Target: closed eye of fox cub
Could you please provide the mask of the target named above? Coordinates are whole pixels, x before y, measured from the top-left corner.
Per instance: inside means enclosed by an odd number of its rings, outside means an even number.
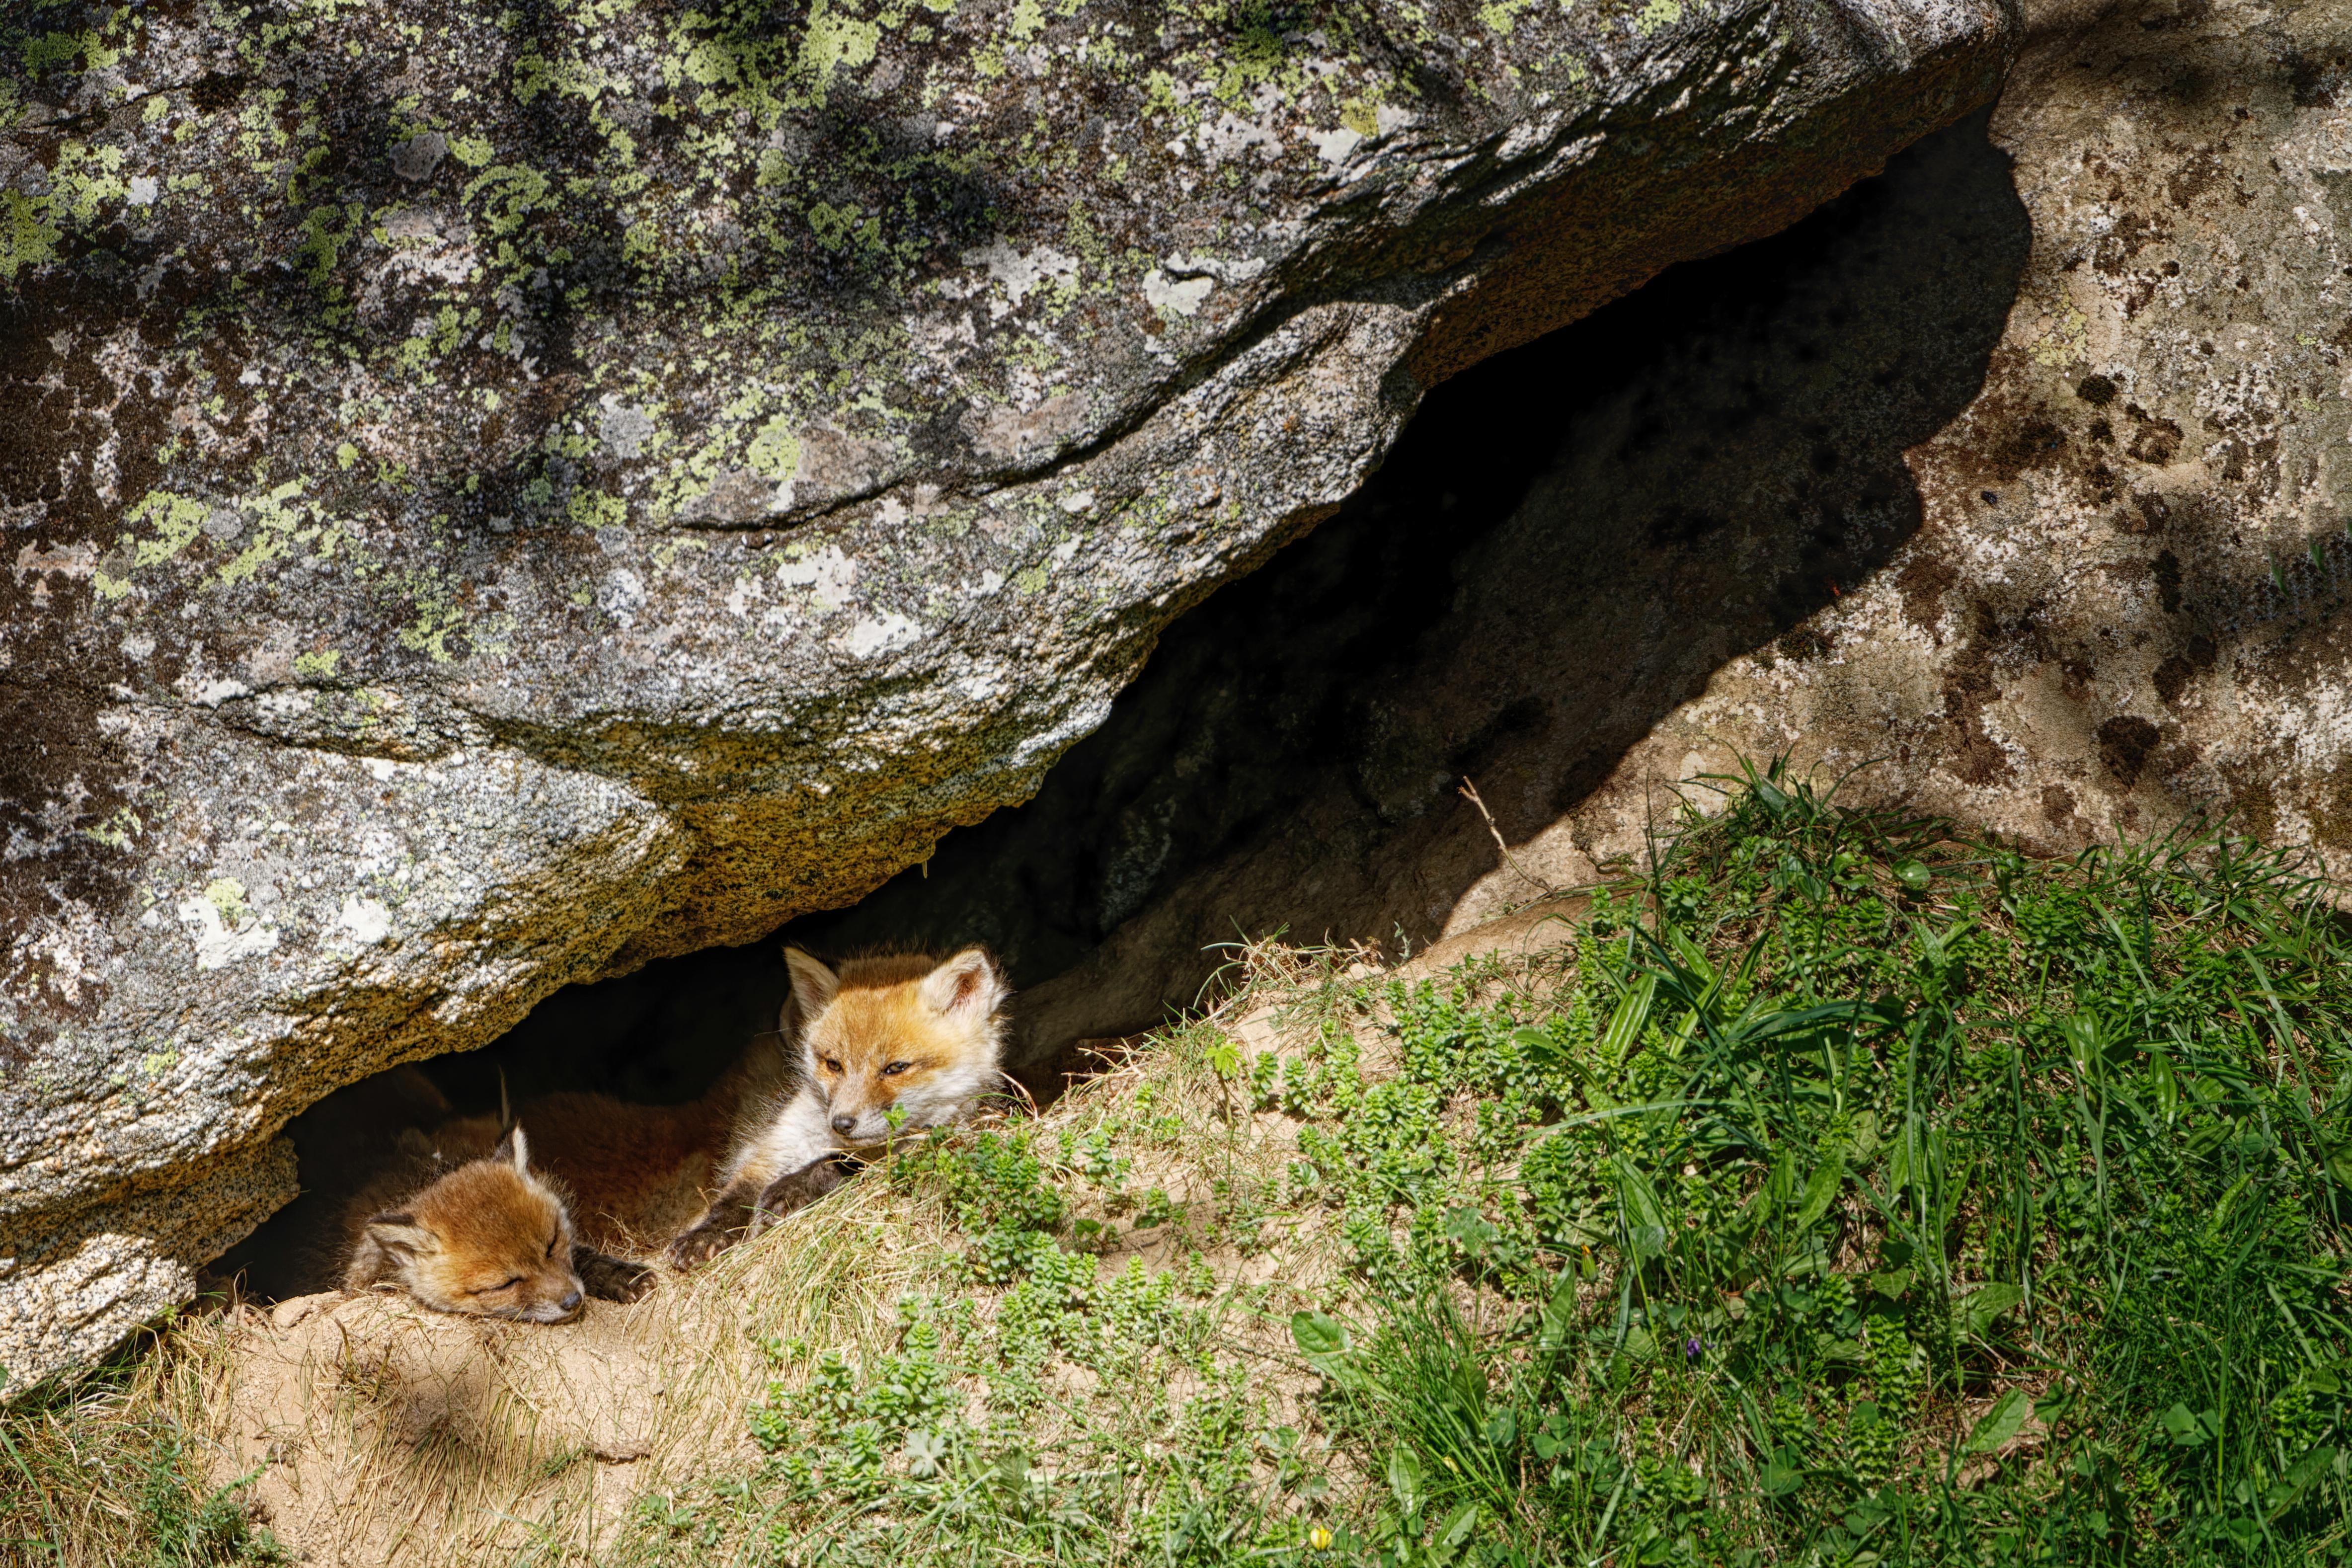
[[[797,1046],[800,1083],[783,1101],[751,1102],[738,1121],[721,1192],[700,1221],[671,1243],[671,1258],[682,1266],[728,1247],[764,1215],[782,1212],[839,1184],[834,1152],[881,1143],[894,1135],[949,1124],[961,1118],[998,1078],[1008,988],[986,952],[971,947],[942,961],[918,952],[849,959],[834,970],[796,947],[784,951],[793,987],[782,1021],[783,1034]]]
[[[572,1226],[561,1193],[530,1170],[528,1142],[519,1126],[509,1129],[488,1156],[446,1169],[427,1154],[416,1155],[355,1199],[351,1211],[353,1234],[343,1285],[352,1292],[394,1284],[433,1310],[543,1323],[565,1322],[581,1311],[583,1284],[574,1268]],[[385,1193],[408,1193],[384,1205]],[[408,1184],[427,1177],[420,1190]]]

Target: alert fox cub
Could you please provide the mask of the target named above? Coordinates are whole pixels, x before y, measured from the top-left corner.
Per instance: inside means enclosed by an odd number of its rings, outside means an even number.
[[[942,961],[919,952],[848,959],[836,971],[795,947],[784,949],[793,986],[779,1024],[798,1067],[798,1081],[775,1093],[743,1095],[720,1175],[720,1190],[698,1220],[672,1241],[669,1257],[680,1268],[717,1253],[756,1228],[762,1216],[788,1212],[840,1183],[837,1152],[882,1143],[895,1134],[946,1125],[960,1120],[999,1079],[1007,987],[992,960],[980,948],[968,948]]]
[[[572,1229],[561,1192],[530,1171],[527,1139],[518,1126],[509,1128],[487,1156],[450,1167],[419,1140],[403,1144],[401,1162],[353,1197],[346,1215],[350,1247],[342,1284],[351,1292],[395,1285],[432,1310],[545,1323],[567,1321],[581,1310],[584,1288],[574,1264]]]

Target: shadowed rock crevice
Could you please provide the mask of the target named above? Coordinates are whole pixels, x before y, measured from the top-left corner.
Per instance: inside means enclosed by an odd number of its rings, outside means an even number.
[[[1048,1058],[1071,1038],[1141,1027],[1191,999],[1217,958],[1202,946],[1283,928],[1295,939],[1428,942],[1498,858],[1485,825],[1455,793],[1472,776],[1507,841],[1527,841],[1606,779],[1626,751],[1732,656],[1761,648],[1798,661],[1822,654],[1817,638],[1783,637],[1885,564],[1920,523],[1920,500],[1902,454],[1942,427],[1975,397],[2013,299],[2030,237],[2002,157],[1976,121],[1930,139],[1796,230],[1713,261],[1685,265],[1589,321],[1490,362],[1433,394],[1382,471],[1318,533],[1173,628],[1104,730],[1072,750],[1034,802],[943,842],[926,876],[910,872],[851,910],[799,923],[794,937],[832,946],[978,936],[999,947],[1030,991],[1022,1037],[1027,1060]]]
[[[931,858],[850,909],[794,922],[785,933],[821,951],[986,942],[1021,984],[1024,1064],[1042,1068],[1072,1039],[1144,1027],[1192,999],[1222,942],[1286,928],[1293,938],[1429,942],[1498,858],[1484,824],[1454,791],[1467,773],[1514,844],[1544,829],[1606,778],[1630,747],[1737,653],[1809,661],[1829,651],[1806,619],[1885,564],[1920,522],[1920,500],[1903,457],[1975,398],[2012,300],[2030,237],[2007,169],[1978,120],[1930,139],[1794,230],[1711,261],[1685,265],[1597,316],[1465,374],[1431,395],[1382,470],[1328,523],[1171,626],[1102,728],[1065,754],[1033,801],[946,838]],[[494,1064],[526,1091],[593,1084],[650,1099],[686,1099],[772,1016],[787,984],[772,941],[651,964],[627,979],[559,993],[496,1047],[429,1065],[457,1099],[495,1101]]]
[[[1730,0],[1703,7],[1451,7],[1304,0],[1247,24],[1179,8],[709,5],[568,12],[465,0],[364,8],[60,4],[0,11],[0,416],[35,448],[0,466],[0,701],[35,708],[42,746],[14,766],[0,887],[0,1256],[41,1258],[88,1233],[91,1311],[53,1311],[45,1264],[0,1276],[0,1355],[20,1382],[88,1358],[176,1299],[185,1263],[246,1220],[214,1177],[277,1181],[278,1129],[322,1094],[394,1065],[494,1040],[551,992],[850,902],[1012,801],[1100,722],[1167,624],[1327,518],[1381,460],[1423,393],[1483,356],[1583,316],[1678,260],[1777,231],[1996,92],[2019,26],[2000,0]],[[1198,828],[1204,855],[1244,830],[1240,819]],[[115,1217],[128,1194],[187,1195]]]

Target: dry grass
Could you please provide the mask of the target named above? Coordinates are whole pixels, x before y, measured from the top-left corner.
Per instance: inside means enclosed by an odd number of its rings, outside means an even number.
[[[509,1560],[583,1561],[611,1547],[638,1494],[667,1489],[750,1456],[742,1417],[774,1373],[761,1339],[803,1340],[859,1356],[879,1348],[890,1335],[897,1295],[933,1281],[946,1257],[881,1182],[856,1184],[833,1201],[625,1308],[598,1301],[579,1321],[555,1330],[440,1316],[394,1298],[309,1298],[234,1316],[214,1402],[231,1412],[213,1470],[223,1480],[260,1467],[253,1499],[268,1523],[317,1563],[451,1565]]]
[[[147,1334],[117,1363],[71,1387],[30,1395],[0,1422],[0,1568],[36,1563],[65,1568],[100,1568],[143,1560],[159,1528],[158,1512],[186,1495],[177,1482],[189,1453],[215,1445],[226,1426],[208,1400],[228,1372],[233,1356],[219,1317],[195,1313],[158,1332]]]
[[[37,1562],[69,1568],[138,1561],[236,1562],[235,1524],[247,1519],[310,1564],[448,1568],[488,1563],[601,1563],[636,1556],[629,1528],[644,1499],[666,1499],[760,1463],[744,1415],[778,1378],[792,1386],[828,1350],[862,1363],[893,1347],[901,1295],[952,1289],[962,1243],[947,1215],[875,1173],[629,1307],[594,1301],[577,1322],[554,1329],[435,1315],[401,1298],[317,1296],[265,1307],[236,1301],[168,1327],[117,1372],[0,1425],[20,1488],[0,1488],[0,1568]],[[1319,1027],[1367,1028],[1342,999],[1371,970],[1361,952],[1257,943],[1237,952],[1221,1000],[1204,1017],[1139,1049],[1114,1048],[1104,1069],[1039,1115],[992,1119],[1032,1124],[1041,1149],[1110,1126],[1133,1162],[1118,1195],[1079,1188],[1078,1215],[1108,1222],[1099,1268],[1108,1275],[1139,1258],[1151,1273],[1191,1263],[1201,1235],[1182,1223],[1135,1228],[1136,1195],[1158,1187],[1181,1214],[1214,1209],[1221,1191],[1275,1186],[1296,1151],[1295,1126],[1278,1114],[1250,1111],[1215,1061],[1227,1040],[1254,1056]],[[1260,1369],[1259,1391],[1288,1410],[1313,1384],[1288,1352],[1287,1313],[1336,1277],[1338,1247],[1318,1224],[1289,1215],[1257,1236],[1211,1241],[1199,1254],[1222,1287],[1207,1311],[1218,1350]],[[1164,1367],[1128,1385],[1071,1367],[1031,1436],[1042,1451],[1064,1437],[1118,1429],[1146,1444],[1182,1405],[1197,1375]],[[215,1511],[229,1531],[217,1541],[142,1505],[179,1480],[179,1496],[233,1488]],[[1148,1080],[1149,1131],[1134,1111]],[[754,1532],[763,1521],[737,1520],[730,1534]]]

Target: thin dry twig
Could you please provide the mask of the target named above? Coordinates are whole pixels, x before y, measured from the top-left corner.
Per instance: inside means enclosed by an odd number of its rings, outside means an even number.
[[[1465,775],[1459,787],[1459,793],[1478,810],[1496,845],[1502,859],[1514,872],[1537,888],[1548,898],[1559,896],[1559,890],[1549,882],[1528,871],[1511,853],[1490,813],[1484,804],[1473,782]]]

